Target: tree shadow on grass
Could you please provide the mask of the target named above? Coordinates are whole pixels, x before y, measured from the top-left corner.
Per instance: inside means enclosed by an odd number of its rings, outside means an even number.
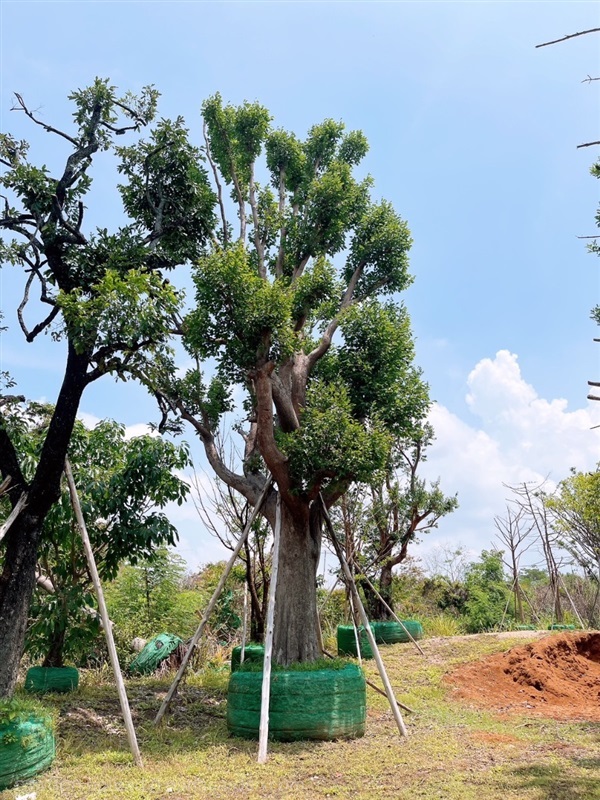
[[[155,726],[153,722],[169,685],[163,680],[146,680],[142,683],[131,683],[127,688],[128,699],[140,749],[143,755],[158,759],[188,752],[198,752],[217,745],[224,745],[233,751],[256,755],[257,741],[229,737],[226,724],[226,694],[221,690],[213,690],[184,685],[171,702],[169,710],[160,725]],[[53,703],[59,712],[57,733],[63,756],[76,757],[88,754],[129,753],[129,746],[122,717],[116,686],[104,684],[100,686],[87,687],[74,694],[55,699]],[[298,752],[319,747],[319,742],[297,742],[293,743],[270,743],[272,752]]]
[[[534,789],[540,790],[539,797],[545,800],[600,800],[600,758],[571,758],[572,768],[565,769],[565,764],[534,764],[518,767],[510,772],[514,777],[514,788],[524,791]]]

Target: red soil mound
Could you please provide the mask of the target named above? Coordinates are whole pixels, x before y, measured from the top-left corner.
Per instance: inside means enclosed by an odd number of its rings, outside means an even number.
[[[469,700],[475,705],[507,712],[556,718],[600,721],[600,633],[577,633],[553,634],[526,646],[516,647],[506,652],[464,665],[446,677],[446,682],[453,686],[452,697]]]

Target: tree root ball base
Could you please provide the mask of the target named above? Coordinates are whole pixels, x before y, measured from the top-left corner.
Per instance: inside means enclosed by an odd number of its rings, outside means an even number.
[[[0,724],[0,792],[17,784],[28,780],[51,765],[55,756],[55,740],[49,720],[33,715],[25,719],[18,719]]]
[[[386,644],[405,643],[410,641],[409,633],[415,641],[423,638],[424,632],[421,623],[415,620],[403,620],[403,626],[395,621],[380,621],[372,622],[371,626],[377,643],[382,644]]]
[[[32,693],[39,693],[54,692],[65,693],[77,689],[79,681],[79,671],[74,667],[31,667],[26,674],[24,687],[27,692]]]
[[[264,659],[264,645],[256,643],[250,643],[245,646],[244,658],[245,662],[253,662],[262,663]],[[232,649],[231,664],[231,671],[233,672],[239,669],[241,662],[241,646],[237,646]]]
[[[276,671],[272,672],[269,719],[269,738],[279,741],[355,739],[364,736],[366,717],[366,687],[364,675],[358,665],[350,664],[343,668],[308,671]],[[237,671],[232,673],[229,684],[227,712],[227,726],[231,735],[245,738],[258,739],[260,722],[262,672]]]
[[[337,648],[339,656],[351,656],[358,657],[354,627],[351,625],[340,625],[337,629]],[[359,626],[359,634],[361,657],[365,659],[373,659],[373,654],[372,649],[363,626]],[[372,623],[370,628],[373,629]]]

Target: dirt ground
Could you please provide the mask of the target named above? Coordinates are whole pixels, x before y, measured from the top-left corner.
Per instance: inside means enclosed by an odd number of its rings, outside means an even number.
[[[547,717],[559,720],[577,720],[600,721],[600,632],[595,632],[553,633],[535,642],[464,665],[448,675],[445,680],[452,688],[452,696],[477,706],[505,713],[515,713]]]

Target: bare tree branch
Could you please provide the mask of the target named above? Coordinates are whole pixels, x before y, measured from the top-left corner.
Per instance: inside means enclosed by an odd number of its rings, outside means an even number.
[[[34,114],[29,110],[20,94],[15,92],[15,97],[19,106],[14,106],[10,110],[22,111],[36,124],[44,128],[48,132],[57,134],[68,141],[75,146],[79,147],[78,141],[64,132],[49,125],[36,118]]]
[[[536,45],[536,49],[565,41],[574,38],[591,33],[600,31],[600,28],[593,28],[565,36],[561,38],[554,40],[542,43],[543,44]]]

